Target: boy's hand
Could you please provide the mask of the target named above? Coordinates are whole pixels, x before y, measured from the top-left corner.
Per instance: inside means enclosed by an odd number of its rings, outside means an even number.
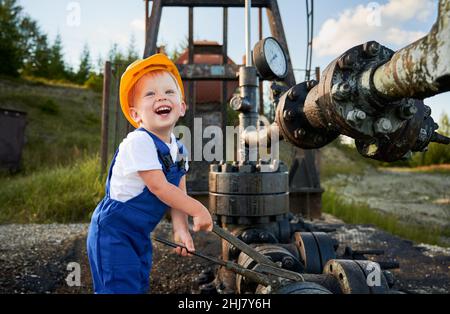
[[[179,231],[181,232],[174,231],[174,242],[177,243],[184,245],[189,251],[195,251],[193,240],[190,233],[186,230],[187,231]],[[191,254],[189,254],[185,248],[178,247],[173,250],[179,255],[182,256],[191,256]]]
[[[193,228],[193,232],[197,232],[201,230],[208,231],[212,231],[213,225],[213,223],[212,218],[207,208],[203,206],[202,210],[201,210],[200,214],[193,216],[193,224],[194,222]]]

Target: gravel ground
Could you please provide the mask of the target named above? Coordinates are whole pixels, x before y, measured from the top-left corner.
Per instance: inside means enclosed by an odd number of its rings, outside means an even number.
[[[64,282],[68,272],[66,268],[74,253],[74,244],[76,240],[84,237],[87,231],[87,224],[34,224],[22,225],[12,224],[10,225],[0,225],[0,293],[49,293],[54,292],[56,288]]]
[[[63,224],[35,225],[0,225],[0,293],[92,293],[90,273],[86,254],[85,241],[88,224]],[[400,262],[401,269],[393,271],[396,278],[396,288],[413,293],[450,293],[450,249],[426,245],[414,245],[410,241],[404,240],[369,226],[355,225],[345,225],[340,221],[328,215],[324,215],[325,219],[319,223],[332,224],[338,229],[330,235],[340,241],[340,251],[347,245],[351,245],[353,249],[384,249],[386,254],[382,257],[376,257],[375,260],[394,260]],[[180,257],[173,253],[172,249],[154,242],[154,258],[151,282],[152,293],[190,293],[198,274],[205,268],[216,268],[212,264],[196,257]],[[193,235],[197,250],[212,256],[220,257],[220,240],[213,234],[200,233]],[[81,277],[81,286],[67,286],[66,279],[69,273],[66,266],[71,262],[80,263]],[[160,236],[170,239],[171,224],[163,220],[154,232]]]

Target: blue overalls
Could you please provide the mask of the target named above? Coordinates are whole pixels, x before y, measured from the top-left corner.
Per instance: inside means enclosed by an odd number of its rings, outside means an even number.
[[[150,234],[163,217],[168,207],[145,187],[141,194],[125,202],[121,202],[110,198],[110,183],[112,171],[118,151],[118,148],[112,160],[106,183],[105,197],[97,206],[92,216],[87,239],[87,249],[91,270],[95,293],[147,293],[149,289],[149,280],[152,261],[152,246]],[[186,152],[183,145],[177,141],[179,155],[175,164],[172,160],[168,146],[156,136],[142,127],[135,131],[143,131],[152,137],[158,153],[158,157],[168,182],[178,186],[181,178],[186,173],[184,163]],[[185,157],[180,160],[180,156]]]

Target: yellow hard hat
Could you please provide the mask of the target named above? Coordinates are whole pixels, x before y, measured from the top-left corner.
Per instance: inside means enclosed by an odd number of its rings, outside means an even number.
[[[134,85],[144,74],[157,70],[165,70],[174,75],[180,88],[183,100],[184,98],[184,89],[181,77],[175,64],[164,54],[158,53],[147,58],[135,61],[127,67],[121,78],[120,85],[120,102],[123,113],[128,121],[136,128],[139,128],[138,124],[134,121],[130,115],[129,93]]]

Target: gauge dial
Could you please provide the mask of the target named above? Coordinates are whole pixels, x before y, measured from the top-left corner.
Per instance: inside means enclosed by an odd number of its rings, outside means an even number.
[[[276,39],[272,37],[267,38],[262,40],[257,43],[253,51],[253,55],[255,66],[257,67],[258,71],[263,78],[268,80],[277,78],[281,79],[286,77],[288,68],[287,63],[286,56],[283,49]]]
[[[269,66],[273,73],[279,77],[283,77],[286,73],[287,68],[287,64],[284,53],[280,45],[275,39],[271,38],[267,38],[264,44],[264,53]]]

